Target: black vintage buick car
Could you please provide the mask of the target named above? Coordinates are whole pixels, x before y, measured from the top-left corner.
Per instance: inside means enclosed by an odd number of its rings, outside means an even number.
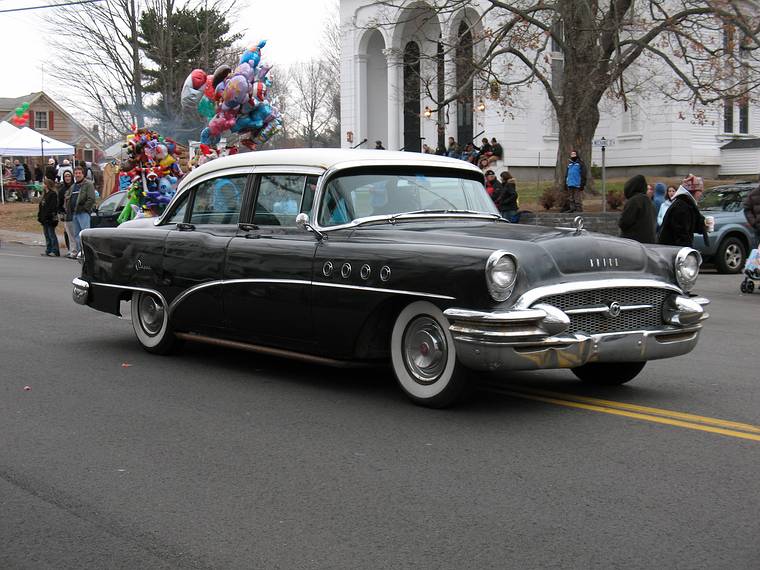
[[[381,151],[299,150],[251,152],[213,161],[188,174],[162,218],[135,220],[114,229],[87,229],[82,235],[84,260],[81,277],[74,280],[74,301],[118,316],[121,301],[131,301],[131,319],[137,339],[149,352],[167,353],[181,341],[204,342],[335,365],[389,361],[401,387],[415,403],[443,407],[457,398],[472,371],[569,368],[584,382],[623,384],[637,375],[648,360],[684,355],[696,346],[708,300],[691,294],[702,262],[695,250],[648,245],[587,232],[578,218],[576,228],[547,228],[511,224],[500,218],[484,188],[481,171],[462,161],[429,155]]]

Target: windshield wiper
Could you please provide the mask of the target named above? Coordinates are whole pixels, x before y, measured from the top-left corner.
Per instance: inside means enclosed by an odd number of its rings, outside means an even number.
[[[462,209],[424,209],[399,213],[388,218],[388,223],[394,223],[399,217],[420,214],[469,214],[485,216],[491,216],[494,220],[499,219],[503,219],[498,214],[488,213]]]

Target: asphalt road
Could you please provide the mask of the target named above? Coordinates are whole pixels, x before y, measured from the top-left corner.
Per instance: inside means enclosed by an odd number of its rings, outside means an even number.
[[[567,370],[489,377],[465,405],[441,412],[417,407],[405,401],[389,371],[340,371],[206,346],[193,346],[177,356],[159,357],[144,352],[134,339],[130,323],[72,303],[69,282],[79,271],[76,262],[39,257],[40,248],[2,244],[0,256],[0,568],[287,568],[696,568],[755,569],[760,567],[760,430],[760,350],[760,294],[740,295],[738,277],[703,274],[698,290],[714,301],[698,351],[686,357],[650,363],[633,383],[616,389],[584,388]],[[614,401],[691,414],[683,416],[620,406]],[[711,423],[710,417],[752,425]]]

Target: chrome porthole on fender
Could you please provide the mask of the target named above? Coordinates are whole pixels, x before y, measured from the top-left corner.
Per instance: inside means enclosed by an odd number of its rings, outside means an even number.
[[[328,261],[326,261],[323,265],[322,270],[323,276],[328,277],[332,275],[334,268],[332,262]]]
[[[391,271],[390,267],[386,265],[381,268],[380,273],[380,277],[381,281],[386,282],[390,279],[391,275]]]
[[[368,264],[364,264],[361,268],[360,272],[360,276],[362,280],[366,280],[370,278],[371,272],[371,268]]]
[[[345,279],[346,279],[351,275],[352,267],[350,263],[347,262],[342,265],[341,270],[341,276]]]

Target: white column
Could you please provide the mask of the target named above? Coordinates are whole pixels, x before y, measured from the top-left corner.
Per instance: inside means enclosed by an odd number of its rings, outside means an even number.
[[[400,126],[403,115],[403,86],[400,77],[402,69],[400,55],[390,48],[384,51],[387,60],[388,86],[388,141],[385,141],[385,148],[389,150],[397,150],[401,147],[400,136]]]
[[[368,100],[367,96],[368,82],[368,77],[367,64],[368,58],[366,54],[358,54],[354,56],[355,67],[354,102],[353,128],[354,126],[354,142],[348,145],[350,147],[356,145],[368,136]],[[373,148],[368,143],[361,148]]]

